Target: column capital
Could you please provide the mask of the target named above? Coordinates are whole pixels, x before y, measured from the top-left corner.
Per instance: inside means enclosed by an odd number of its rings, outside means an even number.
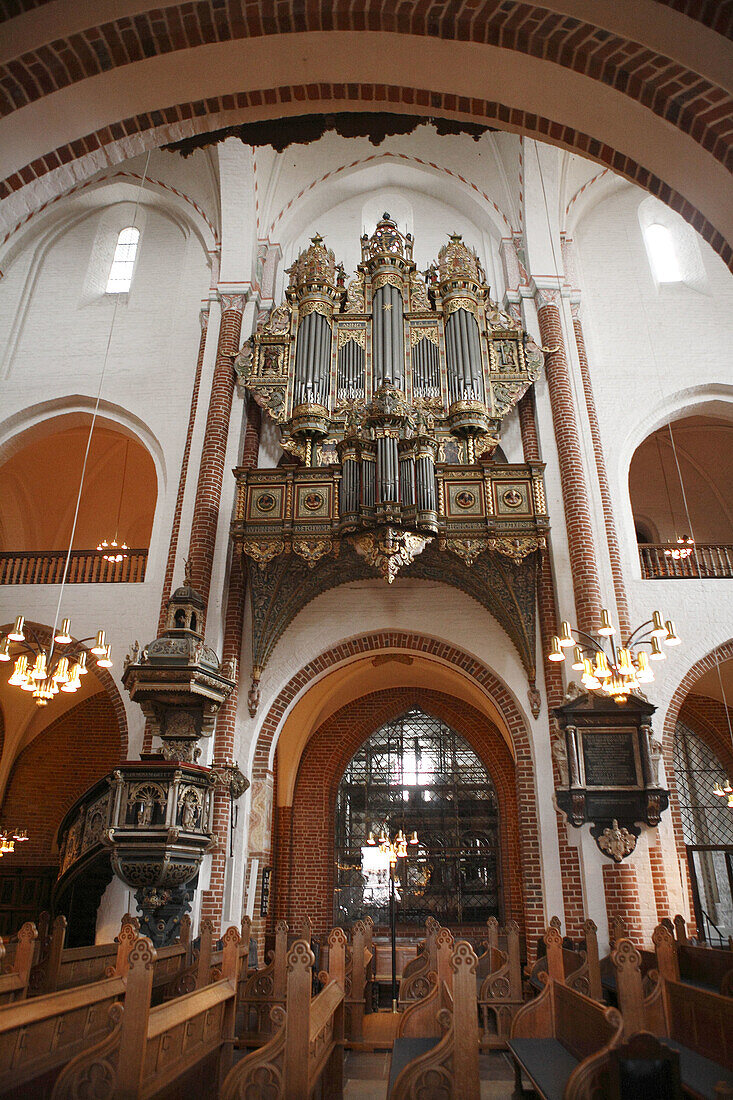
[[[207,332],[209,319],[209,303],[207,302],[200,310],[199,315],[199,319],[201,330],[203,333]]]
[[[549,277],[542,279],[538,279],[532,277],[529,284],[531,296],[533,297],[536,307],[538,311],[547,306],[553,305],[559,308],[562,295],[562,289],[561,280],[557,277]]]
[[[251,287],[248,283],[246,286],[234,287],[228,286],[225,290],[221,287],[217,288],[217,293],[222,313],[229,312],[243,313],[246,302],[251,291]]]

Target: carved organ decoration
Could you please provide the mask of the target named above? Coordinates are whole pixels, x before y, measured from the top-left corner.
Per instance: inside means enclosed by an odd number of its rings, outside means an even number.
[[[299,580],[300,601],[287,601],[288,580],[278,575],[276,597],[269,586],[291,558],[293,572],[312,571],[316,587],[352,579],[352,574],[378,571],[390,584],[402,570],[416,576],[417,562],[430,550],[423,573],[440,573],[441,552],[447,582],[469,590],[468,574],[488,557],[510,563],[505,596],[492,595],[505,609],[499,616],[520,652],[532,680],[534,675],[533,623],[517,612],[516,584],[522,570],[534,576],[533,561],[548,529],[541,463],[512,466],[492,462],[504,418],[540,373],[543,351],[490,299],[482,264],[457,234],[452,235],[426,273],[419,272],[413,259],[413,240],[386,213],[371,236],[361,238],[361,261],[350,284],[332,252],[317,235],[290,268],[286,298],[247,343],[234,364],[243,384],[279,426],[286,458],[277,469],[236,471],[239,498],[231,535],[250,565],[256,601],[260,579],[265,607],[255,608],[255,685],[272,644],[308,596]],[[276,598],[291,608],[273,611]],[[341,579],[325,583],[329,570]]]

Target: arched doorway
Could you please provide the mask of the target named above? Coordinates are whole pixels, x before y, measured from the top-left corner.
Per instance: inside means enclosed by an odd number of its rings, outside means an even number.
[[[708,415],[689,415],[675,420],[651,433],[636,449],[629,468],[629,489],[643,577],[649,579],[692,577],[730,577],[733,570],[733,513],[730,507],[728,488],[733,470],[733,423],[721,417]]]
[[[417,836],[417,842],[408,846],[408,856],[398,862],[395,873],[397,922],[404,926],[421,925],[429,915],[447,926],[483,924],[489,916],[501,917],[499,814],[497,795],[487,769],[466,739],[446,722],[415,705],[373,732],[350,760],[338,788],[335,825],[334,924],[349,923],[369,915],[378,927],[389,921],[389,873],[374,867],[368,838],[384,832],[392,836],[401,829],[410,837]]]

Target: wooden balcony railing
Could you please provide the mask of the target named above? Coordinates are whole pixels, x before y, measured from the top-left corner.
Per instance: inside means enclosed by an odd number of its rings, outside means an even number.
[[[664,551],[677,549],[676,544],[639,544],[639,552],[643,579],[704,579],[733,578],[733,546],[716,544],[696,544],[688,557],[676,558]]]
[[[78,584],[117,583],[138,583],[144,581],[148,549],[130,549],[121,562],[113,563],[104,560],[102,553],[96,550],[73,551],[71,555],[65,583]],[[60,584],[63,578],[66,553],[62,551],[31,551],[22,553],[0,552],[0,585],[31,584]]]

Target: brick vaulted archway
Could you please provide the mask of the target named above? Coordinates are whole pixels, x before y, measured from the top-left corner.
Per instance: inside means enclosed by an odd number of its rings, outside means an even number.
[[[1,198],[23,192],[22,202],[7,209],[20,217],[85,176],[149,147],[229,125],[294,115],[374,110],[477,122],[534,136],[586,155],[645,187],[683,213],[730,265],[733,216],[724,187],[733,158],[730,129],[731,95],[725,60],[733,16],[721,5],[643,0],[632,6],[576,0],[568,4],[486,0],[396,6],[371,0],[357,7],[348,0],[327,0],[309,5],[201,1],[195,5],[173,3],[151,10],[114,0],[107,7],[108,20],[92,27],[79,7],[6,1],[3,6],[13,25],[0,72]]]
[[[466,738],[488,771],[496,791],[499,809],[502,922],[513,918],[524,928],[521,876],[517,872],[521,862],[514,763],[507,745],[497,727],[465,701],[438,691],[411,687],[376,691],[347,704],[325,721],[309,740],[301,758],[292,807],[282,806],[277,809],[275,847],[275,917],[295,921],[310,915],[317,934],[326,934],[332,923],[334,884],[334,822],[338,787],[349,761],[373,732],[414,706],[440,719]]]
[[[534,762],[528,725],[512,695],[499,678],[474,657],[449,643],[419,634],[395,631],[381,631],[345,641],[323,653],[303,667],[282,689],[263,720],[252,763],[252,809],[250,817],[250,857],[259,858],[261,866],[270,863],[274,854],[269,801],[272,795],[272,773],[274,750],[285,717],[310,686],[336,668],[373,653],[398,652],[424,656],[451,668],[474,683],[487,697],[501,716],[510,737],[514,760],[513,777],[516,793],[516,821],[520,875],[509,903],[512,916],[522,906],[528,945],[533,945],[544,928],[545,919]],[[511,785],[508,778],[504,785],[506,805],[511,805]],[[487,744],[474,742],[478,753],[488,752]],[[507,851],[511,852],[510,832],[507,832]],[[482,716],[484,726],[491,724]],[[256,923],[257,932],[265,930]],[[260,896],[258,883],[257,904]]]

